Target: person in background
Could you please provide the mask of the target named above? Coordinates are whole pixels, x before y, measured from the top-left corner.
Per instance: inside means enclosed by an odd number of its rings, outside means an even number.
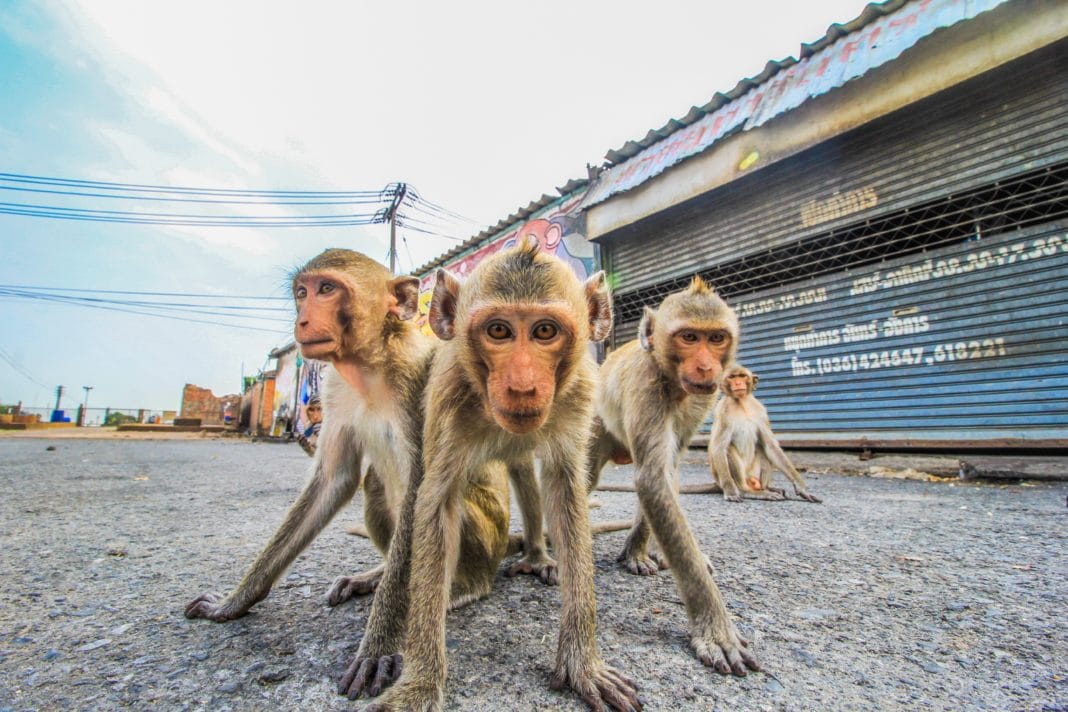
[[[309,455],[314,455],[318,436],[321,428],[322,418],[322,409],[320,399],[318,395],[311,397],[305,407],[305,416],[304,420],[307,424],[306,428],[298,434],[297,438],[298,442]]]

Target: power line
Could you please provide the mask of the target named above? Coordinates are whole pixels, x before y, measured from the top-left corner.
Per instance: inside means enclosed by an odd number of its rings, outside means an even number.
[[[25,369],[15,362],[13,358],[2,349],[0,349],[0,359],[2,359],[6,362],[18,373],[28,380],[42,388],[49,388],[49,386],[45,385],[28,373]]]
[[[148,192],[171,194],[217,195],[253,197],[308,197],[349,198],[379,196],[384,203],[392,198],[395,192],[394,183],[378,191],[309,191],[287,190],[261,190],[181,187],[57,178],[10,173],[0,173],[0,182],[75,187],[82,188],[89,187],[102,190]]]
[[[260,296],[227,295],[198,293],[138,291],[118,290],[90,289],[17,285],[0,285],[0,289],[39,290],[58,292],[74,292],[120,294],[143,296],[161,296],[191,298],[199,298],[251,300],[266,300],[291,301],[291,296],[280,297]]]
[[[34,291],[11,290],[0,288],[0,295],[72,303],[86,303],[115,304],[125,306],[153,308],[199,314],[207,314],[223,316],[234,316],[242,318],[261,319],[283,322],[291,322],[290,318],[281,319],[271,316],[261,316],[254,314],[233,314],[234,311],[248,311],[292,314],[291,310],[283,307],[265,307],[216,304],[200,304],[180,302],[165,302],[155,301],[111,299],[95,297],[82,297]],[[217,309],[229,311],[210,311]]]

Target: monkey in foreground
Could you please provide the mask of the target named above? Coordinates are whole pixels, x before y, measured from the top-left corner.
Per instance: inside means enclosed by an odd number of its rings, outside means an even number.
[[[542,458],[541,486],[550,533],[559,560],[562,607],[553,689],[569,685],[594,709],[640,710],[634,683],[602,662],[596,640],[594,569],[583,472],[591,410],[596,368],[586,346],[590,340],[603,340],[611,326],[610,300],[603,271],[594,275],[583,285],[563,262],[538,250],[535,242],[523,240],[513,249],[497,253],[480,263],[463,284],[443,270],[438,270],[429,315],[432,331],[445,341],[432,367],[428,391],[424,437],[425,474],[416,505],[411,571],[411,597],[403,672],[396,684],[366,710],[440,710],[446,674],[445,619],[450,564],[459,554],[460,494],[484,469],[484,463],[525,461],[534,451]]]
[[[588,486],[593,491],[604,465],[610,460],[623,464],[633,459],[640,508],[619,560],[634,574],[651,575],[668,566],[672,571],[691,624],[691,646],[702,663],[721,672],[742,676],[761,667],[734,627],[712,575],[711,563],[700,550],[678,500],[678,470],[682,455],[713,402],[720,374],[735,356],[740,328],[735,312],[700,278],[695,277],[687,289],[668,296],[656,310],[646,307],[639,325],[639,338],[610,353],[601,368],[601,380],[597,390],[589,456]],[[650,532],[656,537],[660,554],[648,552]]]
[[[241,617],[255,604],[267,596],[273,583],[358,489],[365,464],[365,520],[370,537],[388,562],[356,576],[336,578],[327,597],[332,606],[359,594],[372,592],[384,576],[398,582],[407,581],[411,518],[416,491],[422,476],[422,398],[436,343],[419,332],[412,319],[417,312],[418,280],[410,276],[393,277],[385,267],[357,252],[331,248],[311,260],[294,274],[291,285],[296,308],[294,335],[304,357],[329,361],[334,367],[325,371],[322,398],[325,415],[313,460],[311,478],[274,535],[230,594],[204,593],[186,605],[185,616],[221,622]],[[465,547],[506,547],[509,515],[508,500],[475,487],[463,493],[461,504],[465,522],[461,535]],[[477,598],[484,589],[479,559],[465,548],[464,565],[452,571],[454,604]],[[526,567],[521,572],[541,573],[549,564],[541,529],[541,510],[522,512],[533,523],[526,527]],[[503,465],[486,469],[485,477],[496,480],[506,476],[534,479],[532,462],[516,466],[505,476]],[[403,620],[383,621],[373,607],[368,627],[403,628]]]
[[[760,378],[742,365],[734,365],[725,371],[719,384],[724,396],[715,405],[713,426],[708,445],[709,465],[714,478],[727,501],[740,502],[743,498],[785,500],[785,490],[771,487],[772,475],[775,469],[780,469],[790,479],[799,498],[814,503],[820,503],[821,499],[807,492],[803,479],[781,448],[773,434],[766,409],[753,394]]]

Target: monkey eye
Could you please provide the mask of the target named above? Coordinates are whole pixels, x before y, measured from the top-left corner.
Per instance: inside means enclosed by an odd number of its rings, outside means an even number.
[[[534,326],[532,334],[535,339],[542,341],[548,341],[554,339],[559,332],[559,329],[557,325],[551,322],[540,322]]]
[[[335,285],[329,282],[324,282],[320,285],[319,292],[321,294],[329,294],[335,289]]]
[[[714,331],[709,336],[709,340],[711,343],[718,344],[722,343],[726,340],[727,336],[725,332],[721,331]]]
[[[691,344],[697,342],[698,338],[697,334],[691,331],[682,331],[679,335],[683,342]]]
[[[307,295],[307,290],[305,286],[301,286],[296,289],[294,294],[295,298],[300,299],[304,299]]]
[[[499,321],[494,321],[487,325],[485,329],[486,334],[492,339],[497,341],[508,339],[512,337],[512,329],[506,324]]]

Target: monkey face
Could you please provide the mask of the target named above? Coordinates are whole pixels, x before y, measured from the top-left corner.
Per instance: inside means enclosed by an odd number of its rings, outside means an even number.
[[[723,364],[731,351],[732,337],[726,329],[707,329],[685,328],[672,334],[671,340],[674,351],[680,385],[686,393],[693,395],[708,395],[714,393],[723,368]]]
[[[299,273],[293,282],[293,294],[297,313],[294,329],[294,338],[300,346],[302,357],[312,359],[329,360],[340,353],[343,331],[352,322],[347,305],[349,294],[341,275],[330,272]]]
[[[473,346],[485,376],[486,409],[495,422],[506,431],[520,435],[533,432],[544,424],[551,411],[557,387],[558,368],[571,351],[575,337],[576,326],[567,305],[546,303],[488,306],[473,315],[469,329],[470,342]]]
[[[744,398],[753,392],[757,379],[748,369],[741,367],[735,367],[728,370],[723,377],[721,384],[721,388],[725,394],[737,400]]]

